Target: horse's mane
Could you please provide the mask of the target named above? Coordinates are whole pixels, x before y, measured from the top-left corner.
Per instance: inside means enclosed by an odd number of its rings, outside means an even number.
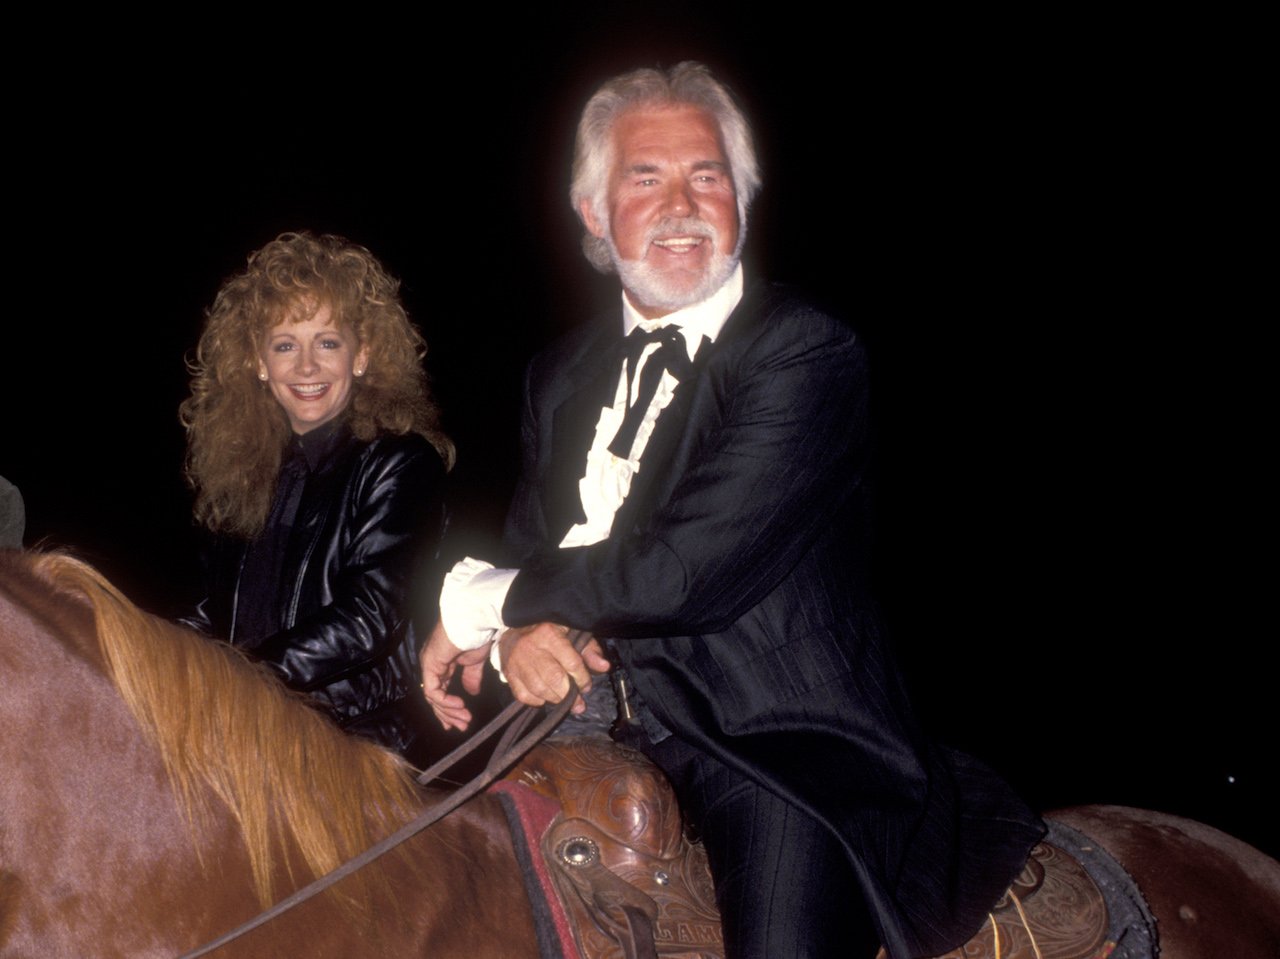
[[[110,676],[133,715],[156,744],[183,810],[196,828],[208,819],[217,796],[228,808],[243,832],[256,891],[264,906],[272,902],[272,875],[281,866],[293,877],[286,837],[293,840],[306,866],[315,876],[330,871],[407,821],[422,807],[407,764],[389,751],[341,732],[261,667],[231,648],[139,610],[95,569],[64,554],[31,555],[33,571],[55,587],[84,596],[92,608],[98,639]],[[337,886],[352,904],[367,904],[374,892],[369,883],[386,882],[375,862]]]

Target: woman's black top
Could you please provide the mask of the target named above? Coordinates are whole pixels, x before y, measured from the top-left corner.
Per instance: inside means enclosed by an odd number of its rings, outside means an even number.
[[[283,463],[266,528],[252,543],[220,537],[212,546],[206,571],[209,592],[188,624],[244,648],[276,670],[290,687],[309,694],[344,727],[411,756],[420,731],[414,718],[421,706],[417,674],[417,641],[410,614],[412,578],[433,567],[445,521],[443,498],[445,467],[435,449],[418,434],[384,435],[364,443],[353,436],[343,418],[293,438]]]

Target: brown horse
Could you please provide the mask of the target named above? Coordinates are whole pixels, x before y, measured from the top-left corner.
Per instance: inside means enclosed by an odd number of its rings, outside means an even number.
[[[138,611],[94,570],[67,557],[0,552],[0,863],[0,957],[173,957],[211,940],[403,824],[426,804],[406,766],[386,751],[343,734],[241,655]],[[532,919],[502,813],[495,799],[482,797],[336,887],[218,952],[219,956],[537,957]]]
[[[411,819],[427,802],[403,763],[383,750],[342,734],[262,670],[232,650],[140,612],[92,569],[68,557],[0,552],[0,764],[0,957],[172,957],[210,941]],[[1094,843],[1110,851],[1134,901],[1130,918],[1093,910],[1083,919],[1063,907],[1069,862],[1039,849],[1046,894],[1002,903],[979,938],[951,955],[972,959],[1153,958],[1167,959],[1270,959],[1280,955],[1280,865],[1250,847],[1201,824],[1137,810],[1085,806],[1053,815],[1057,821],[1086,834],[1073,854],[1088,859]],[[336,956],[537,957],[533,919],[498,801],[482,796],[336,887],[217,952],[218,957]],[[1025,933],[1026,915],[1048,917],[1038,939]]]

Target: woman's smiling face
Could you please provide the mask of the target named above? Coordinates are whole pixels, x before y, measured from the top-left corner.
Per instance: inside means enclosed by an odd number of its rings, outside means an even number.
[[[363,373],[369,351],[358,344],[352,330],[334,326],[331,307],[323,303],[310,318],[295,322],[286,320],[267,331],[260,356],[259,372],[286,413],[294,433],[303,434],[333,419],[343,412],[349,402],[354,376]]]

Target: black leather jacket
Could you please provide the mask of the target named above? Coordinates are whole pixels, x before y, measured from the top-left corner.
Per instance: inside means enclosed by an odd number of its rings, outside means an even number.
[[[291,688],[310,694],[342,726],[410,755],[419,731],[412,717],[419,712],[417,645],[409,613],[410,578],[433,561],[446,522],[442,497],[446,468],[434,448],[419,435],[383,435],[368,443],[355,439],[343,424],[332,449],[306,478],[279,578],[278,631],[253,647],[252,655],[273,667]],[[245,541],[220,538],[211,545],[206,569],[207,597],[186,622],[204,632],[243,646],[237,634],[237,608],[247,547]]]

